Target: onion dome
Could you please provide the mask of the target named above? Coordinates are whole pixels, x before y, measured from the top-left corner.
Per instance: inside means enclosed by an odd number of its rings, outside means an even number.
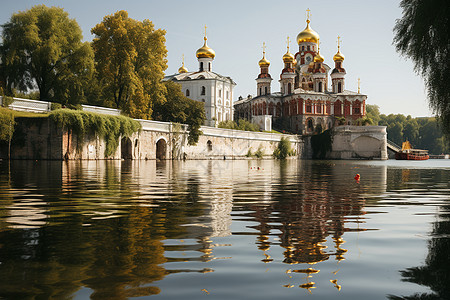
[[[184,55],[183,53],[182,66],[178,69],[178,73],[180,74],[183,73],[187,73],[188,71],[186,67],[184,65]]]
[[[344,61],[345,57],[340,51],[340,38],[338,35],[338,51],[333,57],[333,59],[336,63],[336,61]]]
[[[259,62],[259,66],[262,67],[269,67],[270,65],[270,61],[268,61],[265,57],[265,43],[263,43],[263,57]]]
[[[320,44],[318,39],[318,50],[317,54],[314,58],[314,62],[320,62],[320,63],[324,62],[324,58],[320,53]]]
[[[311,29],[310,25],[309,14],[307,20],[307,25],[305,29],[297,35],[297,43],[299,44],[303,42],[310,42],[317,43],[320,37],[319,37],[318,33]]]
[[[183,73],[187,73],[188,71],[186,67],[185,67],[183,63],[183,67],[182,65],[178,70],[178,73],[181,73],[179,74]]]
[[[215,51],[209,47],[207,45],[207,38],[205,35],[204,40],[204,45],[196,51],[196,54],[197,58],[209,58],[214,59],[215,55]]]
[[[293,54],[288,50],[290,50],[289,43],[289,35],[287,38],[287,52],[283,55],[283,59],[282,57],[284,63],[293,63],[295,62],[295,58]]]

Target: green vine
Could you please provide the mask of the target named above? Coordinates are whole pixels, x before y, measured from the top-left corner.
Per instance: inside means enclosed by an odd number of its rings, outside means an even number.
[[[329,152],[332,150],[332,146],[333,140],[332,131],[329,129],[320,134],[315,135],[311,136],[311,145],[313,152],[313,158],[316,159],[324,159],[326,156],[327,152]]]
[[[64,129],[76,135],[78,148],[82,146],[84,137],[87,135],[96,135],[105,140],[105,156],[107,157],[114,154],[119,144],[120,137],[128,137],[141,130],[141,126],[139,122],[124,116],[114,116],[81,111],[79,110],[59,109],[49,113],[49,118]]]

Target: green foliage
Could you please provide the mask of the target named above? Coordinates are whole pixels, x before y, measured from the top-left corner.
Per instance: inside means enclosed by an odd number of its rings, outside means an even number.
[[[199,136],[203,133],[200,129],[206,118],[203,103],[188,98],[182,93],[180,85],[171,81],[167,81],[163,83],[166,90],[165,97],[167,101],[156,103],[155,105],[152,117],[156,120],[170,122],[174,122],[188,125],[189,134],[188,137],[188,145],[194,145],[198,142]]]
[[[313,158],[316,159],[323,159],[327,156],[325,155],[332,150],[333,137],[331,129],[329,129],[320,134],[311,136],[311,144],[313,152]]]
[[[346,124],[346,120],[345,117],[336,117],[336,121],[338,122],[338,125],[344,125]]]
[[[128,137],[140,130],[141,126],[139,122],[124,116],[117,116],[98,114],[89,112],[85,112],[77,110],[61,109],[50,112],[49,117],[50,119],[63,128],[71,132],[77,136],[77,142],[80,147],[86,134],[96,135],[104,139],[106,143],[105,156],[109,156],[113,155],[117,148],[121,137]]]
[[[237,122],[232,120],[224,121],[220,122],[218,125],[219,128],[232,129],[247,131],[259,131],[259,129],[258,125],[254,124],[247,120],[243,119],[239,119]]]
[[[395,36],[394,43],[398,52],[414,61],[415,71],[422,76],[425,80],[429,102],[430,106],[436,114],[441,125],[444,134],[450,137],[450,80],[447,78],[450,73],[450,36],[449,32],[450,24],[450,6],[446,0],[402,0],[399,5],[403,10],[403,14],[402,18],[397,20],[394,29]]]
[[[58,103],[51,103],[51,110],[53,111],[59,109],[63,108],[62,107],[62,105]]]
[[[394,114],[387,115],[381,114],[380,117],[379,125],[387,126],[388,139],[399,145],[403,142],[407,140],[416,148],[429,150],[431,154],[435,154],[448,153],[450,150],[450,142],[448,138],[441,133],[440,123],[434,117],[414,118],[410,116],[405,117],[404,115],[398,114],[394,115]]]
[[[264,151],[261,145],[260,145],[254,155],[259,159],[262,159],[264,155]]]
[[[64,103],[78,103],[84,100],[83,89],[90,81],[93,71],[93,52],[88,42],[82,43],[82,31],[75,20],[69,18],[67,13],[62,8],[37,5],[28,10],[13,14],[9,22],[4,24],[2,35],[3,40],[0,49],[1,72],[5,81],[7,95],[14,95],[14,89],[26,92],[31,89],[38,88],[40,100],[48,101],[52,100]]]
[[[3,108],[0,108],[0,141],[4,141],[9,142],[12,138],[14,131],[15,121],[13,112],[11,110]]]
[[[366,118],[371,119],[372,121],[372,125],[377,125],[381,118],[380,115],[380,109],[378,105],[374,105],[366,104]]]
[[[128,12],[121,10],[112,15],[105,16],[102,22],[96,25],[90,32],[95,35],[92,44],[95,55],[97,81],[102,88],[89,91],[94,95],[99,94],[101,98],[101,105],[121,109],[133,118],[150,119],[152,115],[154,104],[162,104],[165,100],[165,89],[162,81],[167,64],[166,58],[167,52],[165,45],[165,31],[160,29],[155,30],[153,23],[147,20],[141,22],[128,17]]]
[[[2,99],[2,107],[9,107],[9,105],[11,105],[14,101],[13,97],[5,96],[3,96]]]
[[[295,150],[291,148],[291,144],[290,140],[286,137],[282,137],[276,149],[274,150],[273,155],[275,158],[280,159],[284,159],[288,157],[288,156],[292,156],[295,155]]]

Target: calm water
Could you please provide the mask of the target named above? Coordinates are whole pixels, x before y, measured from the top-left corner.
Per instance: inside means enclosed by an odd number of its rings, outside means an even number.
[[[374,161],[252,161],[129,162],[125,161],[54,162],[13,161],[9,169],[7,162],[0,162],[0,299],[125,299],[129,298],[196,299],[450,299],[450,160],[431,160],[424,162]],[[353,178],[357,172],[362,176],[359,184]]]

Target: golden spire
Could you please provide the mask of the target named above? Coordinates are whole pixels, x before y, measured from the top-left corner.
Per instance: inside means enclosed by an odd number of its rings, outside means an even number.
[[[184,73],[188,72],[188,71],[184,64],[184,53],[182,56],[182,66],[178,69],[178,73]]]
[[[206,31],[207,27],[205,24],[204,35],[204,46],[197,50],[196,54],[197,58],[210,58],[214,59],[215,55],[215,51],[209,47],[207,45],[207,38]]]
[[[290,48],[290,40],[288,35],[287,37],[287,52],[289,52]]]
[[[338,49],[337,53],[333,56],[333,60],[336,62],[337,61],[342,61],[346,58],[345,57],[340,51],[340,48],[341,38],[339,35],[337,38]]]
[[[263,53],[263,57],[259,62],[259,66],[262,67],[269,67],[270,63],[270,61],[268,61],[265,57],[265,52],[266,46],[264,41],[263,43],[263,47],[262,45]]]
[[[309,7],[306,11],[307,22],[309,25],[310,21],[310,19],[311,13],[310,15],[310,10]]]
[[[320,53],[320,39],[318,39],[318,50],[317,54],[314,58],[314,62],[322,62],[320,63],[324,62],[324,58]]]
[[[360,92],[360,78],[358,78],[358,95]]]

